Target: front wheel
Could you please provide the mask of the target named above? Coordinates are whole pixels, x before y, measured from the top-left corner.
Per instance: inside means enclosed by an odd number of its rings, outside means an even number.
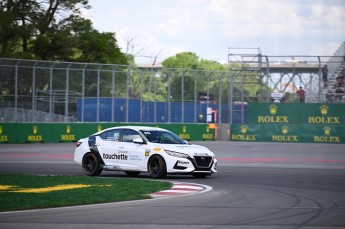
[[[82,164],[83,172],[88,176],[97,176],[101,174],[102,170],[101,165],[100,167],[100,162],[97,156],[93,153],[88,153],[83,157]]]
[[[152,177],[156,179],[163,178],[167,175],[166,166],[166,164],[164,160],[161,156],[157,155],[154,155],[150,160],[148,165],[148,169],[151,176]]]

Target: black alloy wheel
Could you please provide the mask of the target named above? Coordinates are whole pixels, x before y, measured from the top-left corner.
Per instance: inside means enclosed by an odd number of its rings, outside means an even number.
[[[167,175],[166,166],[166,164],[164,160],[161,156],[157,155],[156,155],[152,157],[149,162],[149,172],[151,176],[152,177],[156,179],[163,178]]]
[[[98,157],[93,153],[88,153],[83,157],[82,164],[83,172],[88,176],[97,176],[101,174],[102,170]]]

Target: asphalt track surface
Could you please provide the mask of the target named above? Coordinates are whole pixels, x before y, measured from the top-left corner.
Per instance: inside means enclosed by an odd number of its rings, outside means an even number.
[[[213,187],[211,191],[193,195],[169,198],[73,207],[14,212],[0,213],[0,228],[65,228],[139,228],[143,229],[152,228],[166,229],[185,228],[197,229],[216,228],[295,229],[299,228],[314,229],[345,228],[345,144],[263,143],[227,142],[191,142],[204,145],[216,153],[218,160],[218,174],[202,179],[195,179],[189,176],[168,176],[165,180],[170,181],[199,183]],[[17,173],[83,176],[81,168],[72,162],[74,147],[74,143],[63,143],[59,144],[0,144],[0,173]],[[116,172],[105,172],[101,175],[107,177],[124,177],[124,174]],[[139,175],[143,179],[151,179],[146,175]]]

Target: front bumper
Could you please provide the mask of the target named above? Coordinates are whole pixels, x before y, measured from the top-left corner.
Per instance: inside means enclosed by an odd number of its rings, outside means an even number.
[[[217,173],[216,166],[217,166],[217,162],[216,158],[208,156],[209,157],[202,157],[204,158],[198,157],[178,158],[174,158],[174,160],[170,160],[169,159],[170,163],[167,163],[167,172],[170,173],[188,174],[197,173],[203,173],[212,174]]]

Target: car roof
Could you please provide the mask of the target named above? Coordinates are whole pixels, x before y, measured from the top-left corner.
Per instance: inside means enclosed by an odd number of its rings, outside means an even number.
[[[150,130],[161,131],[168,131],[165,129],[157,127],[145,126],[117,126],[115,127],[111,127],[103,130],[99,132],[97,133],[99,133],[110,130],[117,129],[124,129],[122,128],[137,130],[137,131],[142,130],[146,130],[146,131]]]

